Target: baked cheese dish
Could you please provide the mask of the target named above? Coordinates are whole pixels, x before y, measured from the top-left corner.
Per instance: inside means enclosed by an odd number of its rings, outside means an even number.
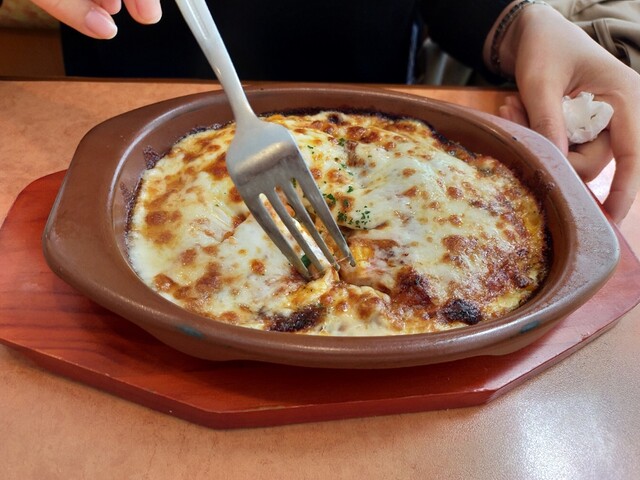
[[[131,264],[141,279],[162,296],[188,310],[215,320],[257,329],[323,335],[360,336],[408,334],[441,331],[493,320],[520,306],[536,292],[548,272],[549,251],[543,210],[534,195],[504,164],[489,156],[473,153],[437,134],[430,126],[418,120],[355,112],[324,111],[312,114],[270,115],[265,120],[282,124],[291,131],[356,259],[355,268],[343,261],[339,272],[329,266],[311,281],[305,281],[278,250],[249,213],[226,170],[225,152],[234,134],[234,124],[191,132],[144,172],[130,216],[127,238]]]

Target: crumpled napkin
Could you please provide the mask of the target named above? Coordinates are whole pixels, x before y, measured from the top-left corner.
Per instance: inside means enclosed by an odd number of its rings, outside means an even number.
[[[564,116],[569,142],[573,144],[579,144],[588,142],[594,140],[602,130],[606,128],[613,114],[613,107],[608,103],[601,101],[595,101],[593,94],[586,92],[582,92],[573,98],[565,96],[562,103]]]

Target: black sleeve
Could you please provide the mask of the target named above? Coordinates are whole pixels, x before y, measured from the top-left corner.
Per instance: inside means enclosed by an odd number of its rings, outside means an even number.
[[[486,73],[487,69],[483,61],[482,52],[484,42],[491,28],[502,11],[513,0],[423,0],[421,6],[422,12],[429,36],[445,51],[460,61],[475,69]]]
[[[211,11],[241,79],[281,81],[406,83],[409,75],[409,61],[412,50],[412,40],[418,19],[417,0],[276,0],[208,0]],[[157,25],[141,25],[132,20],[124,8],[115,17],[120,32],[111,40],[95,40],[62,25],[61,35],[66,73],[73,76],[134,77],[213,78],[213,73],[181,16],[174,0],[162,0],[163,16]]]

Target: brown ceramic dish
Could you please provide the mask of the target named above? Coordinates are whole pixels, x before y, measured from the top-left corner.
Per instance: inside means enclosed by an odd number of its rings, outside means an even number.
[[[43,238],[44,253],[53,272],[95,301],[136,324],[170,346],[197,357],[214,360],[248,359],[304,366],[340,368],[388,368],[428,364],[481,355],[498,355],[512,352],[534,341],[593,295],[611,275],[620,256],[616,236],[600,208],[559,151],[538,134],[498,118],[442,102],[381,90],[307,85],[248,89],[249,98],[257,113],[311,108],[372,110],[423,119],[445,135],[472,150],[494,156],[512,167],[539,196],[546,211],[553,247],[553,261],[547,281],[533,299],[500,320],[447,332],[383,337],[324,337],[254,330],[221,323],[189,313],[153,292],[138,279],[128,262],[124,240],[128,205],[142,171],[146,168],[144,151],[150,149],[162,153],[193,128],[230,121],[231,113],[223,92],[198,94],[154,104],[108,120],[92,129],[79,145],[46,226]]]

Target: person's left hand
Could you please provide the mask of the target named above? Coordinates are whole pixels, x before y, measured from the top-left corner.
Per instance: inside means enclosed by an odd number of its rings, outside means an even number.
[[[603,206],[615,222],[621,222],[633,203],[640,188],[640,75],[605,50],[578,27],[547,6],[532,5],[525,8],[512,26],[512,36],[504,54],[506,66],[515,77],[520,97],[510,97],[500,109],[501,116],[531,128],[547,137],[563,152],[584,181],[592,181],[615,157],[616,167],[609,194]],[[596,99],[609,103],[615,109],[610,124],[594,141],[569,148],[562,109],[562,97],[566,95],[572,97],[582,91],[593,93]]]
[[[123,2],[134,20],[143,24],[158,23],[162,14],[159,0],[30,0],[58,20],[88,36],[99,39],[111,39],[117,34],[117,27],[112,17],[121,10]]]

